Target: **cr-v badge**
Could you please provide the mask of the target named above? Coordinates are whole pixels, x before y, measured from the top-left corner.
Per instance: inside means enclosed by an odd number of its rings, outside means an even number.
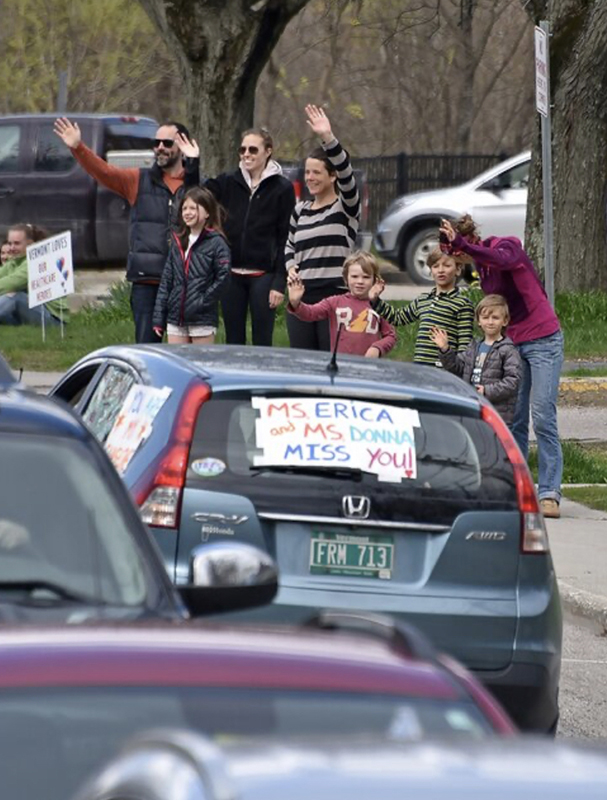
[[[345,517],[352,519],[359,519],[363,520],[368,518],[371,510],[371,503],[369,498],[365,496],[344,496],[342,499],[342,510]]]
[[[224,535],[231,536],[235,535],[234,528],[229,526],[237,526],[244,522],[248,521],[249,517],[245,515],[228,515],[212,512],[197,512],[191,515],[194,520],[202,523],[201,530],[201,540],[207,542],[209,535]]]

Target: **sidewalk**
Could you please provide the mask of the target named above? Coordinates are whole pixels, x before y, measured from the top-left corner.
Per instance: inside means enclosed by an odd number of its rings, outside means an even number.
[[[563,609],[568,613],[586,618],[594,621],[607,631],[607,513],[593,510],[574,502],[564,499],[561,507],[562,517],[557,520],[547,520],[550,544],[559,586]]]

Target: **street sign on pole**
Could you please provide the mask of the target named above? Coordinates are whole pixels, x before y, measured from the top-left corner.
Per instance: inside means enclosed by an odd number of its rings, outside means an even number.
[[[542,162],[544,244],[544,279],[546,292],[550,303],[554,306],[554,233],[553,210],[552,164],[550,87],[549,50],[549,22],[541,21],[540,26],[535,28],[535,67],[536,107],[541,116]]]
[[[535,84],[536,106],[537,111],[545,117],[548,116],[549,111],[548,60],[548,33],[540,27],[535,26]]]

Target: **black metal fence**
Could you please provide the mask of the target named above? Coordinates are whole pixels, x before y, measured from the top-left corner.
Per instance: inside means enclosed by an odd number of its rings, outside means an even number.
[[[359,158],[353,158],[353,167],[365,173],[368,198],[368,218],[365,226],[368,230],[375,231],[381,217],[389,204],[397,197],[403,194],[459,184],[471,179],[476,175],[505,159],[507,154],[491,155],[409,155],[404,152],[393,156],[383,156]]]

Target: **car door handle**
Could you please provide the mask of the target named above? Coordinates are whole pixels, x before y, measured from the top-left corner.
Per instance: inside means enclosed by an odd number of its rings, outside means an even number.
[[[8,187],[0,187],[0,198],[9,196],[13,194],[14,194],[15,190],[14,188]]]

